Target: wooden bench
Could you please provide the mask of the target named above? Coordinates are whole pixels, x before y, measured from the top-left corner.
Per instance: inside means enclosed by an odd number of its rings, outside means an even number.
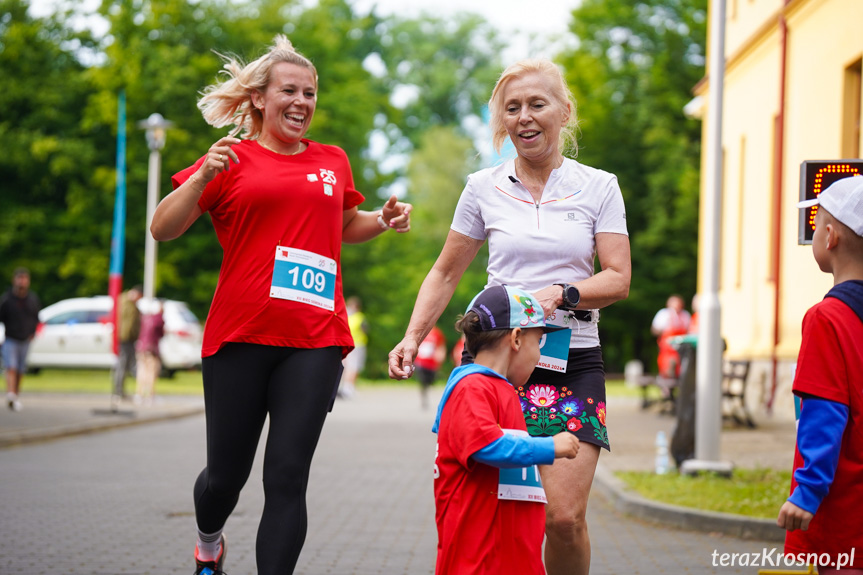
[[[722,413],[724,419],[732,419],[737,425],[744,425],[754,429],[756,425],[746,405],[745,395],[750,366],[750,360],[742,361],[727,361],[723,362],[722,392]]]
[[[640,388],[642,400],[642,409],[646,409],[659,402],[663,403],[663,411],[674,413],[675,395],[679,380],[644,374],[643,369],[643,364],[637,360],[631,360],[625,367],[625,379],[628,385]],[[655,399],[649,397],[649,389],[655,385],[660,391],[661,397]]]

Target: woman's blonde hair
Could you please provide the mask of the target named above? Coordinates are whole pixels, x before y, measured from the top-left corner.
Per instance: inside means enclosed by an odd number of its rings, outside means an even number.
[[[313,73],[316,89],[318,80],[316,69],[310,60],[295,51],[291,43],[285,35],[280,34],[275,36],[273,45],[267,53],[251,63],[244,65],[238,57],[218,54],[225,62],[223,68],[228,77],[225,81],[208,86],[201,92],[202,96],[197,105],[207,123],[215,127],[236,126],[231,131],[232,137],[243,131],[242,137],[255,138],[260,135],[263,121],[262,112],[255,107],[252,101],[252,93],[263,91],[268,85],[272,68],[277,63],[284,62],[297,65],[308,69]]]
[[[577,156],[578,148],[576,134],[578,127],[578,121],[576,111],[576,102],[559,68],[551,61],[547,59],[526,59],[512,64],[503,71],[494,88],[489,102],[490,120],[494,148],[499,154],[503,143],[508,136],[503,120],[505,103],[503,99],[505,86],[511,81],[531,73],[539,73],[551,79],[552,85],[551,98],[565,109],[568,102],[571,106],[569,121],[561,131],[558,146],[562,154],[570,150],[573,157]]]

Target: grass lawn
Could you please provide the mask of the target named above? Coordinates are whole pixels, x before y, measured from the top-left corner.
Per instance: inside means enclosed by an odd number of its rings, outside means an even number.
[[[710,474],[704,474],[694,477],[681,475],[673,471],[665,475],[657,475],[651,472],[617,472],[617,476],[623,480],[630,489],[648,499],[676,505],[761,518],[775,519],[781,506],[788,497],[790,484],[791,470],[778,471],[769,469],[735,469],[730,479]]]
[[[109,394],[111,390],[111,378],[109,370],[85,369],[41,369],[38,374],[25,374],[22,385],[24,393],[103,394]],[[191,371],[177,371],[173,378],[159,378],[156,384],[156,395],[203,395],[201,371]],[[379,387],[383,386],[404,387],[418,387],[417,381],[399,382],[387,379],[377,380],[361,379],[357,381],[359,387]],[[134,382],[132,378],[126,378],[126,388],[128,392],[134,391]]]
[[[610,379],[606,381],[606,393],[608,397],[615,397],[638,398],[642,398],[642,388],[631,386],[627,386],[624,380],[620,379]],[[659,398],[660,394],[659,389],[654,386],[648,389],[648,397],[653,398]]]
[[[38,374],[26,374],[22,381],[22,392],[27,393],[59,393],[110,394],[112,387],[110,370],[59,369],[41,369]],[[177,371],[172,379],[160,378],[156,383],[156,395],[202,395],[202,380],[200,371]],[[127,391],[134,392],[134,382],[132,378],[127,378],[126,387]]]

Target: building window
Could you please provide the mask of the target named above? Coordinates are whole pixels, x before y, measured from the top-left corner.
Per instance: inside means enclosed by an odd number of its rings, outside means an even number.
[[[846,68],[844,76],[842,128],[842,158],[859,158],[861,149],[861,76],[863,76],[863,58]]]

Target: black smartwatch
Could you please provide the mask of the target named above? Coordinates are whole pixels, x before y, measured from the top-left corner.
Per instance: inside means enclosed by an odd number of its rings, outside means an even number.
[[[575,285],[566,283],[553,284],[563,287],[563,303],[560,307],[561,309],[570,310],[575,310],[580,301],[580,293],[578,289]]]

